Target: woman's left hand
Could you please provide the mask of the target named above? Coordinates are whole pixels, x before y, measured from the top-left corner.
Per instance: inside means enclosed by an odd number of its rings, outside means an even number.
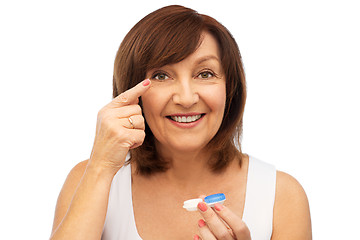
[[[248,228],[241,218],[234,213],[228,208],[219,203],[215,204],[214,208],[210,208],[205,202],[200,202],[198,205],[198,209],[204,219],[200,219],[198,222],[200,236],[195,235],[194,239],[210,240],[219,239],[231,240],[235,239],[240,240],[251,240],[250,232]]]

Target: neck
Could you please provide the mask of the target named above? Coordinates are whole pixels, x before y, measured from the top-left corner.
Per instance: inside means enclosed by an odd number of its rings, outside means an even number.
[[[159,149],[159,154],[170,163],[170,168],[165,172],[160,175],[165,180],[184,190],[194,190],[199,187],[199,189],[204,182],[209,182],[208,180],[214,177],[216,174],[213,173],[209,167],[208,162],[211,156],[211,152],[204,149],[188,152],[182,152],[175,151],[168,149]]]
[[[247,169],[240,168],[238,161],[231,161],[228,167],[222,173],[214,173],[209,167],[208,161],[211,156],[211,151],[183,152],[179,153],[166,149],[166,151],[158,151],[159,155],[170,163],[167,171],[154,174],[150,176],[144,176],[136,174],[136,182],[146,188],[150,182],[150,187],[147,188],[152,190],[152,194],[157,189],[161,189],[166,192],[171,192],[173,197],[186,199],[195,198],[205,194],[206,195],[215,193],[216,191],[225,192],[233,185],[233,181],[239,174],[241,169],[246,176]],[[154,191],[153,186],[157,186]]]

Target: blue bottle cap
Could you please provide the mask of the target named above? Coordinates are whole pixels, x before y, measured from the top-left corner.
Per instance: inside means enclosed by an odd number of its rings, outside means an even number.
[[[210,195],[204,198],[204,201],[208,204],[213,204],[222,202],[226,200],[225,195],[226,194],[220,193],[216,194]]]

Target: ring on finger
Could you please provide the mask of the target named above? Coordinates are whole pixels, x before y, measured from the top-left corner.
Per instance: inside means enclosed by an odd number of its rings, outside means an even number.
[[[134,129],[134,124],[132,119],[131,118],[130,116],[128,119],[128,120],[131,125],[131,128]]]
[[[225,226],[229,232],[234,238],[235,239],[237,239],[233,231],[225,221],[224,224]]]

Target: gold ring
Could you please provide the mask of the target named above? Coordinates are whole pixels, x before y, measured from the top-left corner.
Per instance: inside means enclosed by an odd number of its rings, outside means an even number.
[[[130,123],[133,130],[134,128],[133,119],[132,121],[131,117],[129,117],[128,120]]]

